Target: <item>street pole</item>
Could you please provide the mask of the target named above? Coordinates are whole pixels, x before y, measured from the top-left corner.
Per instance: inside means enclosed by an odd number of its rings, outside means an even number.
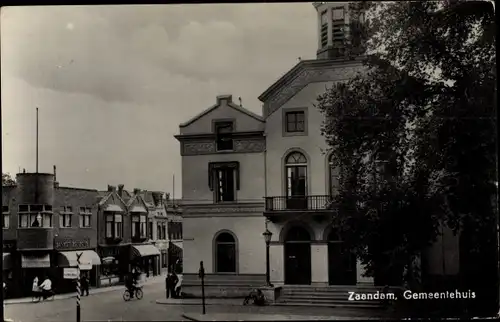
[[[266,241],[266,280],[267,286],[271,286],[270,279],[270,242]]]
[[[76,318],[77,322],[80,322],[81,320],[81,313],[80,298],[81,294],[80,279],[80,257],[82,256],[83,252],[75,255],[77,255],[77,265],[78,263],[77,274],[76,286],[77,292],[77,305]]]
[[[200,261],[199,277],[201,278],[202,296],[202,314],[206,314],[205,299],[204,282],[205,272],[203,264],[203,261]]]

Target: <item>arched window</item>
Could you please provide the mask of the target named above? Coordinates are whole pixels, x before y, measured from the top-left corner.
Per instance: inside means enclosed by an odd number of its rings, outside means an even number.
[[[285,162],[286,174],[287,181],[286,188],[287,197],[305,197],[307,194],[307,159],[302,153],[298,152],[291,152],[286,158]]]
[[[215,242],[215,272],[220,273],[236,273],[236,262],[237,256],[236,245],[236,241],[234,237],[230,233],[226,232],[222,232],[216,237]]]

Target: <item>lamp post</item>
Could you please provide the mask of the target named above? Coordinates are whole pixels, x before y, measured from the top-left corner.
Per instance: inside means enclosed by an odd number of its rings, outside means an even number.
[[[267,286],[272,286],[272,284],[270,282],[270,243],[272,236],[272,232],[271,232],[266,228],[265,233],[264,231],[263,235],[265,239],[266,247],[266,282]]]
[[[172,272],[173,269],[172,264],[172,234],[171,230],[172,226],[171,224],[172,222],[171,220],[167,223],[167,227],[168,231],[167,232],[169,241],[168,244],[168,271],[171,272]]]

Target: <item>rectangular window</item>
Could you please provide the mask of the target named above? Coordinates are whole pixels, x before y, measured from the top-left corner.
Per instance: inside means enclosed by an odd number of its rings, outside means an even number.
[[[153,237],[153,222],[149,222],[148,238],[151,240],[155,239]]]
[[[19,228],[52,228],[52,207],[47,205],[19,205],[18,208]]]
[[[8,229],[10,226],[10,215],[4,213],[3,216],[3,224],[2,222],[3,229]]]
[[[59,215],[60,221],[60,227],[63,228],[69,228],[72,226],[71,221],[72,215],[68,213],[64,213]]]
[[[65,213],[72,213],[73,211],[73,210],[72,206],[66,206],[62,207],[62,212]]]
[[[158,240],[162,240],[163,239],[161,234],[162,232],[161,226],[159,223],[157,226],[157,238]]]
[[[122,238],[123,236],[123,228],[122,215],[120,214],[107,214],[106,217],[106,238]]]
[[[302,111],[298,111],[294,112],[288,112],[285,114],[286,118],[286,132],[291,133],[304,132],[305,130],[305,113]]]
[[[139,215],[135,214],[137,215],[132,215],[132,238],[146,238],[146,230],[147,220],[146,215]]]
[[[9,207],[7,206],[2,206],[2,213],[9,213]]]
[[[232,134],[234,129],[233,127],[233,123],[231,122],[219,122],[215,124],[216,137],[216,141],[217,151],[229,151],[233,150],[233,141]]]
[[[163,223],[162,226],[162,239],[165,240],[167,235],[167,228],[165,223]]]
[[[80,207],[80,218],[79,226],[82,228],[87,228],[91,227],[91,220],[92,212],[92,208],[88,207]]]

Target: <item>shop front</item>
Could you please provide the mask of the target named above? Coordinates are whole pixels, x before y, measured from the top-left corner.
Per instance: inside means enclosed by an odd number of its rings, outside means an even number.
[[[57,274],[51,266],[51,252],[47,251],[23,251],[20,256],[21,258],[21,269],[20,286],[24,295],[31,294],[33,280],[37,277],[40,284],[46,277],[47,277],[54,281]],[[54,288],[57,288],[57,283],[54,283]]]
[[[78,258],[80,255],[80,265],[81,275],[85,274],[89,279],[90,285],[96,287],[99,279],[99,275],[101,260],[95,250],[90,247],[90,238],[84,238],[74,239],[66,238],[64,239],[55,239],[54,243],[54,247],[57,252],[55,263],[56,263],[57,269],[58,284],[61,285],[61,291],[72,291],[74,288],[74,284],[72,281],[63,279],[63,272],[64,268],[75,267],[79,267]]]
[[[129,270],[129,245],[106,245],[98,247],[98,253],[101,260],[99,275],[97,282],[99,287],[112,286],[124,282],[125,276]]]
[[[16,287],[14,281],[15,281],[14,276],[14,271],[18,271],[15,266],[15,257],[14,259],[16,248],[16,240],[4,240],[2,244],[3,252],[3,271],[2,273],[3,277],[3,281],[6,285],[8,290],[6,294],[7,297],[11,297],[16,295],[12,292],[15,291]]]
[[[138,267],[143,274],[143,278],[147,278],[159,275],[161,271],[158,269],[158,265],[160,258],[160,252],[157,247],[152,244],[138,244],[136,245],[132,245],[131,250],[131,261],[132,265]]]
[[[164,241],[156,241],[155,243],[155,247],[159,250],[160,254],[158,266],[158,269],[160,273],[160,275],[164,275],[167,273],[168,269],[168,242]]]

